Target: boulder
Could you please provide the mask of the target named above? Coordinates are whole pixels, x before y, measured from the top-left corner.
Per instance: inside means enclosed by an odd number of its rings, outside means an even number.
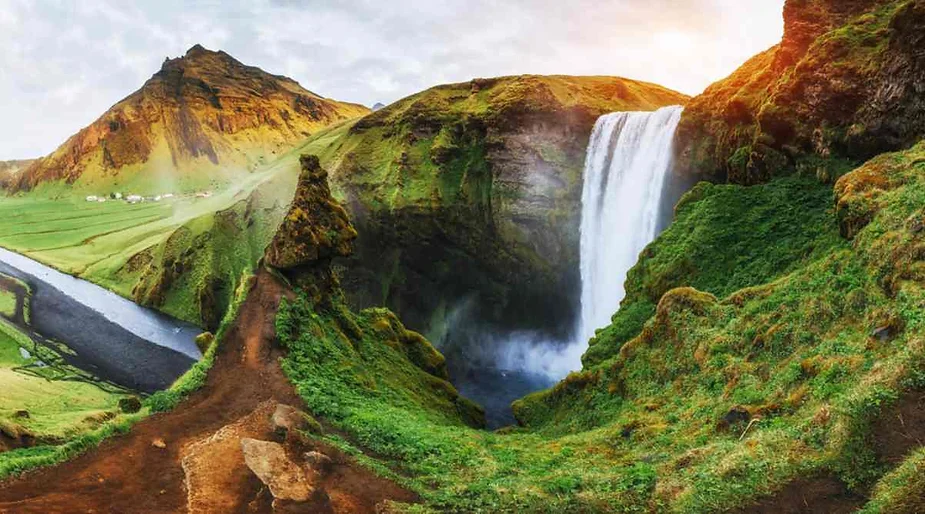
[[[299,502],[309,501],[312,497],[314,490],[302,468],[290,460],[285,451],[284,447],[278,443],[245,438],[240,441],[246,465],[269,489],[274,499]]]
[[[333,460],[329,456],[317,451],[311,451],[304,454],[303,458],[304,458],[306,465],[319,474],[323,474],[328,472],[333,464]]]
[[[286,440],[293,436],[298,437],[300,432],[307,432],[319,434],[322,432],[321,425],[315,420],[305,413],[293,407],[283,404],[278,404],[271,417],[271,426],[275,434],[282,440]]]

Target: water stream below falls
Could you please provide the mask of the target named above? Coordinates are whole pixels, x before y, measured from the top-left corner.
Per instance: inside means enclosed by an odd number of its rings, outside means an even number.
[[[0,248],[0,273],[22,281],[29,286],[29,319],[11,320],[34,339],[60,342],[69,349],[61,356],[71,365],[120,386],[147,393],[166,388],[202,356],[194,341],[201,330],[195,326],[141,306],[99,286],[60,272],[22,255]]]

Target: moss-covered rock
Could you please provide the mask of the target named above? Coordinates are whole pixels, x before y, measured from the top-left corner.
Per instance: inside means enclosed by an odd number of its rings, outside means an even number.
[[[925,44],[925,4],[919,0],[787,0],[784,11],[785,31],[781,44],[753,58],[727,78],[713,85],[689,103],[678,130],[679,171],[689,175],[741,184],[755,184],[794,169],[808,170],[830,181],[864,161],[880,153],[910,147],[925,134],[925,102],[921,93],[925,58],[919,49]]]
[[[288,213],[273,240],[267,250],[266,261],[272,266],[283,269],[291,269],[340,256],[349,256],[352,251],[352,243],[357,235],[356,231],[351,225],[346,212],[341,205],[332,198],[327,179],[327,172],[321,167],[319,159],[313,155],[306,155],[301,158],[302,173],[299,179],[296,192]]]

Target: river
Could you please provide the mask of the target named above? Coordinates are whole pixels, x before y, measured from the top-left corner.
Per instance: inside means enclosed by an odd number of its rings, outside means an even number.
[[[193,325],[141,306],[99,286],[60,272],[22,255],[0,248],[0,273],[14,277],[28,284],[31,291],[29,323],[22,328],[34,338],[52,340],[64,344],[72,352],[63,352],[62,357],[70,364],[100,378],[133,390],[148,393],[167,388],[202,356],[194,340],[203,330]]]

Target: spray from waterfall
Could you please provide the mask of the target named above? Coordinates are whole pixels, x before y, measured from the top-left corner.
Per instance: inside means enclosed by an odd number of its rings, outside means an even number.
[[[587,149],[584,177],[580,234],[581,284],[581,315],[571,363],[575,369],[580,368],[580,356],[595,331],[608,325],[625,294],[624,283],[628,271],[636,262],[640,253],[657,235],[663,192],[672,162],[674,134],[681,117],[682,107],[665,107],[655,112],[619,112],[602,116],[596,123]]]

